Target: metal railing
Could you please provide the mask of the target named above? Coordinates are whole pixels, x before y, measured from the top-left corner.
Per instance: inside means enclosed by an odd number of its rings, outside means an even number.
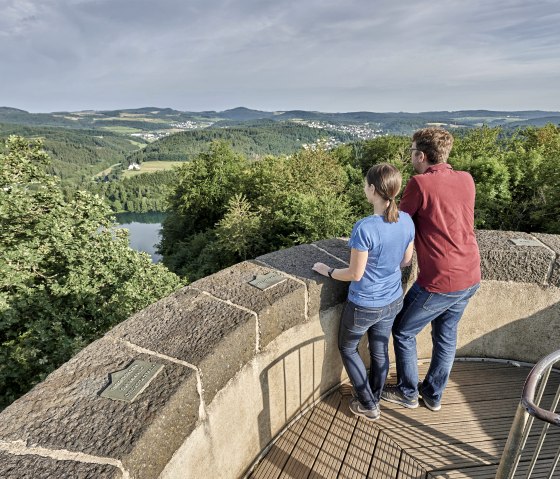
[[[550,425],[560,427],[560,414],[555,412],[560,401],[560,384],[557,390],[549,410],[544,409],[540,406],[553,366],[560,361],[560,350],[545,357],[534,366],[526,380],[521,398],[501,459],[495,479],[511,479],[515,477],[529,479],[533,473],[543,447]],[[534,422],[535,417],[544,423],[532,457],[526,471],[521,471],[516,475],[517,470]],[[549,479],[560,476],[554,474],[560,461],[560,445],[551,462],[547,459],[544,471],[541,469],[539,476]]]

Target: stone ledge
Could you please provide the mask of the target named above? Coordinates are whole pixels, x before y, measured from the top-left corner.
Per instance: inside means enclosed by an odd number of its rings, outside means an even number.
[[[349,264],[350,260],[350,249],[348,246],[348,238],[333,238],[335,239],[322,240],[312,243],[315,245]],[[411,265],[402,269],[402,281],[404,290],[408,289],[413,284],[417,277],[417,270],[418,268],[416,252],[414,251],[413,257]]]
[[[348,238],[334,238],[332,239],[322,240],[314,242],[313,244],[324,250],[343,261],[348,265],[350,261],[350,249],[348,245]]]
[[[262,291],[248,283],[258,275],[262,275],[275,271],[250,261],[238,264],[192,283],[191,287],[205,291],[220,299],[234,303],[255,312],[258,316],[259,328],[259,347],[265,347],[282,332],[306,321],[305,312],[305,286],[290,278],[266,290]]]
[[[535,283],[542,285],[547,285],[551,263],[556,259],[554,253],[544,246],[517,246],[509,240],[517,238],[529,240],[536,240],[533,236],[522,232],[477,230],[476,235],[480,250],[481,260],[482,280],[512,281],[516,282]]]
[[[146,308],[112,330],[108,335],[120,339],[130,342],[141,347],[188,363],[198,368],[202,375],[204,402],[209,405],[215,395],[256,353],[257,324],[255,315],[246,311],[209,296],[193,288],[186,287]]]
[[[65,460],[57,460],[35,455],[14,455],[4,451],[0,451],[0,477],[3,479],[56,479],[61,478],[84,479],[122,479],[123,475],[119,469],[110,465],[94,464]]]
[[[539,233],[535,233],[532,235],[555,252],[555,257],[550,276],[549,283],[554,286],[560,287],[560,236],[551,234]]]
[[[308,313],[310,317],[317,315],[321,310],[325,310],[343,302],[346,298],[349,284],[338,281],[334,281],[311,270],[314,263],[321,262],[331,265],[336,268],[346,268],[346,264],[337,260],[328,254],[311,245],[300,245],[285,250],[281,250],[258,257],[257,261],[296,277],[305,282],[308,292]]]
[[[91,344],[54,372],[43,382],[38,385],[3,411],[0,423],[0,439],[9,442],[21,440],[29,447],[40,447],[53,450],[59,449],[119,460],[134,478],[155,478],[170,459],[173,453],[194,428],[198,420],[199,402],[196,374],[192,369],[143,354],[107,339],[101,339]],[[164,368],[134,402],[130,403],[100,397],[99,393],[109,384],[109,373],[122,369],[129,365],[134,359],[162,363]]]

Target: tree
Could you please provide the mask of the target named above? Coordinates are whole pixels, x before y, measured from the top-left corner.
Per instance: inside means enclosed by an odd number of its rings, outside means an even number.
[[[152,264],[148,255],[130,250],[127,230],[114,229],[114,223],[109,217],[110,210],[100,197],[78,190],[70,201],[65,200],[59,180],[47,173],[50,163],[39,142],[30,143],[21,137],[12,136],[6,143],[6,152],[0,155],[0,299],[0,406],[4,406],[34,385],[90,342],[104,334],[108,329],[154,301],[169,294],[181,284],[179,278],[162,266]]]
[[[357,171],[349,165],[343,166],[325,149],[304,150],[287,157],[267,157],[251,164],[221,142],[208,152],[194,159],[191,166],[185,165],[179,174],[180,181],[171,196],[171,207],[163,226],[160,250],[168,267],[190,281],[240,261],[285,247],[349,233],[356,216],[350,197],[346,195],[350,175],[353,182]],[[358,186],[363,197],[362,177],[359,177]]]
[[[261,219],[259,214],[251,211],[251,206],[247,199],[239,192],[229,200],[227,212],[224,216],[217,224],[216,233],[219,245],[229,252],[243,260],[247,259],[249,252],[254,251],[258,248],[262,238],[260,234],[261,226]]]
[[[195,259],[184,250],[193,237],[213,229],[218,221],[223,217],[227,210],[229,200],[239,191],[243,191],[244,178],[248,165],[244,157],[236,153],[224,142],[213,142],[207,152],[202,153],[191,162],[177,169],[178,180],[169,197],[169,212],[162,224],[162,238],[158,250],[164,257],[163,261],[170,269],[184,275],[190,270],[189,278],[195,278],[189,265],[189,258]],[[212,264],[221,265],[221,261],[215,260]]]

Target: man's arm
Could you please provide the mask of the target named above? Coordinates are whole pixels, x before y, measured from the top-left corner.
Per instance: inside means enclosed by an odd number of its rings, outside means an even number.
[[[399,209],[407,213],[413,218],[421,205],[422,198],[417,182],[413,176],[408,182],[406,186],[399,204]]]
[[[407,248],[405,252],[402,260],[400,264],[401,269],[402,268],[410,266],[412,263],[413,254],[414,248],[414,241],[411,241]]]

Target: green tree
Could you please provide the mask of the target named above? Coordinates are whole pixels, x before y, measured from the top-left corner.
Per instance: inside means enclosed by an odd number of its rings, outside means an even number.
[[[81,191],[76,192],[70,201],[65,200],[59,180],[47,173],[50,162],[39,141],[30,143],[23,138],[13,136],[7,142],[5,151],[0,157],[0,314],[0,407],[4,406],[26,391],[87,344],[130,315],[176,289],[180,284],[179,278],[161,265],[152,264],[148,255],[135,252],[128,246],[128,231],[112,229],[114,224],[109,217],[110,210],[100,197]]]
[[[258,213],[251,211],[251,206],[247,199],[240,193],[233,196],[229,201],[227,211],[223,218],[217,224],[216,233],[218,240],[218,245],[222,247],[225,251],[229,252],[242,260],[246,260],[250,252],[258,249],[261,238],[260,232],[261,228],[261,219]]]
[[[257,162],[249,163],[223,144],[217,144],[212,150],[196,158],[189,167],[185,166],[179,174],[181,179],[171,197],[171,208],[164,223],[160,250],[168,267],[190,281],[245,259],[285,247],[349,233],[356,215],[346,191],[351,173],[353,180],[357,170],[340,164],[333,155],[323,149],[301,151],[288,157],[267,157]],[[362,177],[358,182],[363,195]]]
[[[192,269],[189,265],[190,257],[197,263],[194,254],[187,254],[185,250],[194,238],[213,229],[226,212],[230,198],[243,189],[244,179],[248,165],[244,157],[235,152],[224,142],[213,142],[208,151],[201,154],[191,162],[177,169],[177,182],[169,198],[169,212],[162,224],[162,239],[159,246],[159,251],[164,257],[163,262],[172,270],[193,279],[198,275],[192,273]],[[228,264],[217,259],[210,262],[215,265]],[[190,247],[197,247],[198,255],[202,254],[198,247],[202,245],[198,242]],[[215,238],[215,233],[212,237],[212,242]]]

